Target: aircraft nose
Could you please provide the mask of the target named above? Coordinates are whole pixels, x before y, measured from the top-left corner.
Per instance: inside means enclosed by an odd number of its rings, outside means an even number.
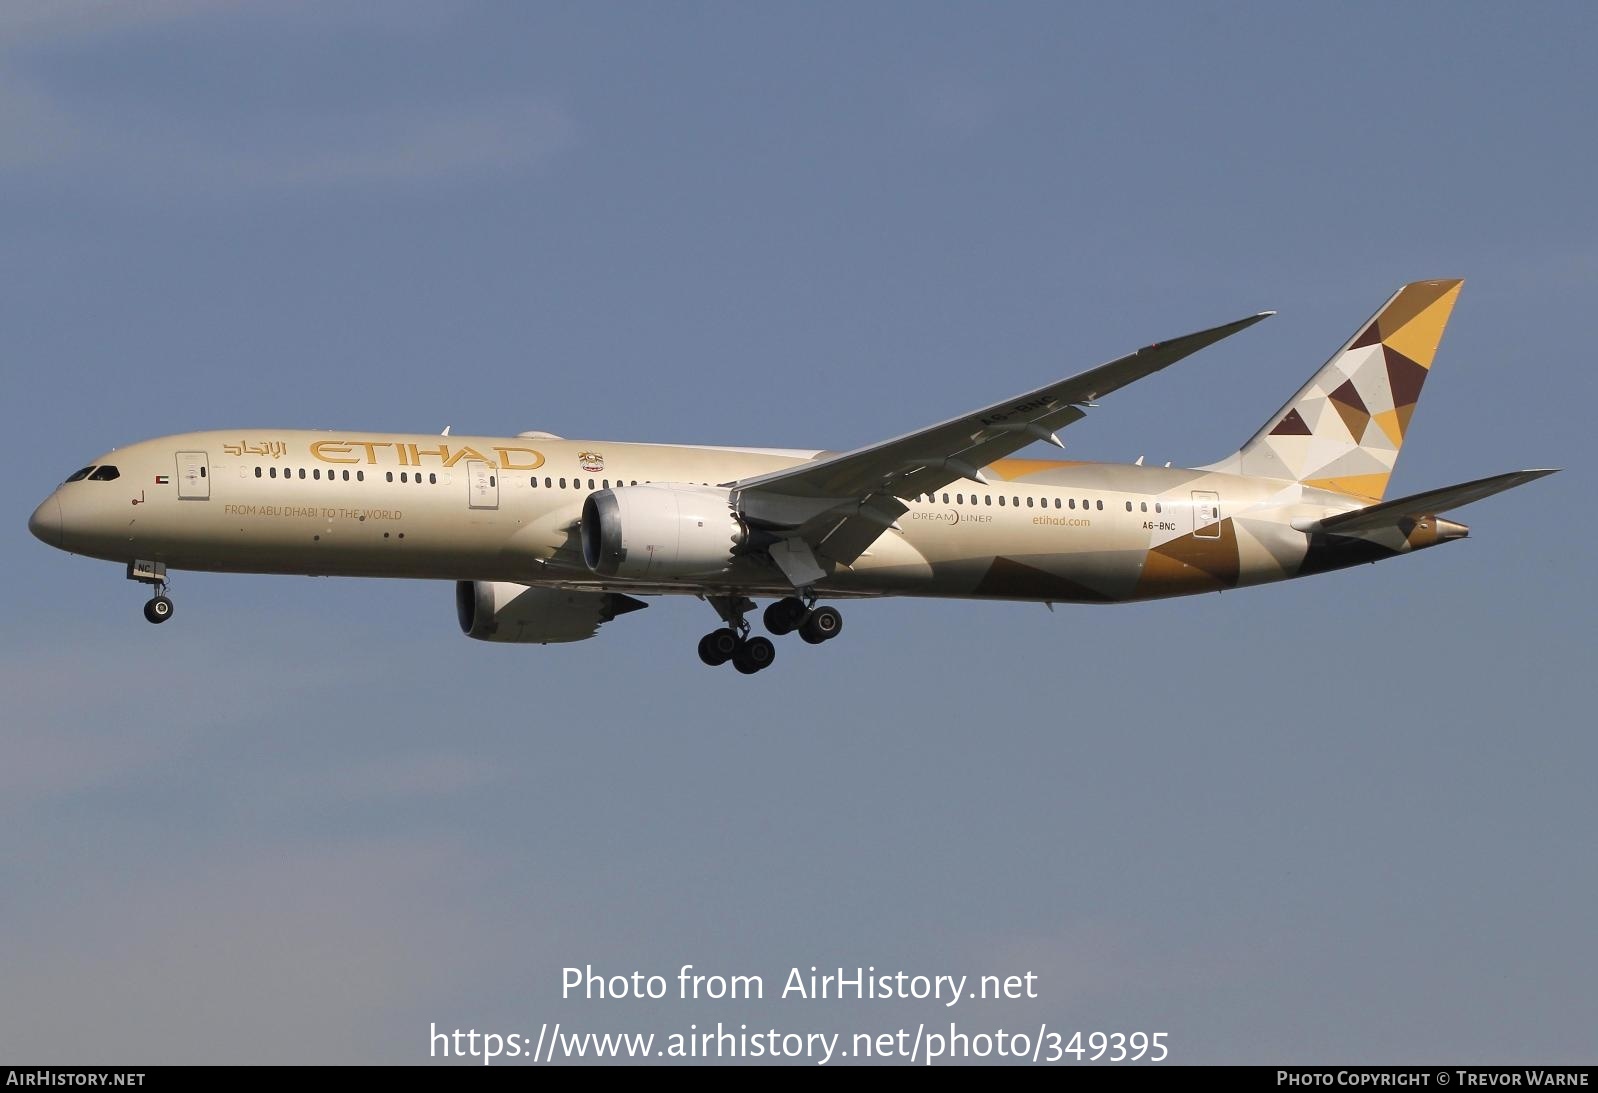
[[[63,523],[59,499],[53,494],[36,508],[29,520],[28,526],[31,533],[43,542],[53,547],[60,548],[63,543]]]

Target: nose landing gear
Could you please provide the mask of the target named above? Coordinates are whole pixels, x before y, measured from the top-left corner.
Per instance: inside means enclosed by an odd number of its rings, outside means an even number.
[[[144,606],[143,611],[145,619],[153,624],[160,624],[171,618],[174,610],[173,602],[167,595],[166,564],[144,560],[135,560],[127,565],[127,579],[153,586],[154,595]]]

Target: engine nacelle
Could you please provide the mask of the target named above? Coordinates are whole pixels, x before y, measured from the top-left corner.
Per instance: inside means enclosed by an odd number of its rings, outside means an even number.
[[[458,618],[462,632],[472,638],[485,641],[546,644],[578,641],[593,636],[600,625],[621,614],[649,606],[645,602],[617,593],[527,587],[516,583],[459,581],[456,588]]]
[[[581,522],[581,538],[585,562],[594,573],[609,577],[665,580],[713,576],[725,570],[732,562],[736,548],[744,544],[748,534],[732,507],[730,492],[723,488],[664,483],[622,487],[593,493],[585,501]]]

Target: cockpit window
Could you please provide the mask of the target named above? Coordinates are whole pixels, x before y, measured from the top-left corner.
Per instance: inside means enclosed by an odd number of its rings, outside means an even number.
[[[88,477],[88,481],[111,481],[119,478],[120,473],[117,467],[110,465],[102,465],[94,470]]]
[[[84,480],[95,469],[92,465],[81,469],[75,472],[64,480],[69,483]]]

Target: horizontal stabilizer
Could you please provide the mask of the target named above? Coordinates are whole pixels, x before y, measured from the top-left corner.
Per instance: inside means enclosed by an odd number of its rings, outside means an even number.
[[[1532,469],[1507,473],[1461,484],[1436,489],[1378,504],[1354,511],[1329,517],[1299,530],[1337,534],[1354,534],[1382,529],[1405,517],[1423,517],[1445,512],[1555,473],[1557,469]]]

